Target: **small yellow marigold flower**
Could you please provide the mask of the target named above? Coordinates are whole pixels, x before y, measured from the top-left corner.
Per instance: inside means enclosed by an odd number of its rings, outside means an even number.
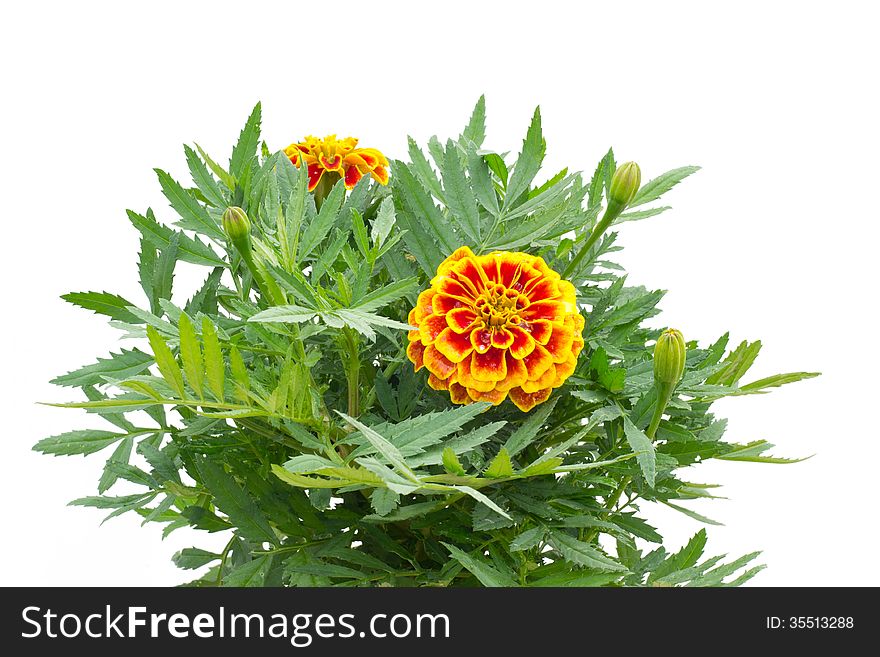
[[[330,135],[322,139],[309,135],[302,142],[290,144],[284,151],[294,165],[299,167],[302,160],[306,162],[309,180],[308,187],[309,191],[314,191],[325,172],[336,174],[342,178],[347,189],[352,189],[364,175],[372,175],[373,179],[383,185],[387,184],[389,177],[387,168],[389,164],[388,160],[379,150],[370,148],[357,148],[358,140],[352,137],[337,140],[336,135]]]
[[[559,387],[575,370],[578,356],[584,345],[583,337],[584,319],[578,312],[574,286],[548,267],[542,258],[519,252],[496,252],[477,257],[467,246],[458,249],[441,263],[430,287],[419,295],[416,307],[409,314],[409,323],[419,329],[410,331],[407,354],[417,371],[424,366],[430,373],[428,384],[436,390],[448,390],[453,403],[462,404],[485,400],[498,405],[508,396],[524,413],[548,399],[553,389]]]

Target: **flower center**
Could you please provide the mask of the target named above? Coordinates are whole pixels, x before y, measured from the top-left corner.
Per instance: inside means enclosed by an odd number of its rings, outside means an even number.
[[[520,324],[519,312],[528,306],[528,299],[516,290],[507,288],[499,283],[488,287],[477,299],[473,307],[488,327],[500,327],[510,324]]]

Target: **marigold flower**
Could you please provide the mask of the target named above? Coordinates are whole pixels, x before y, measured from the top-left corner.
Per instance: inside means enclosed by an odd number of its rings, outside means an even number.
[[[309,191],[314,191],[325,172],[337,174],[342,178],[347,189],[352,189],[364,175],[370,174],[379,184],[386,185],[388,181],[388,160],[379,150],[370,148],[357,148],[358,140],[352,137],[337,140],[336,135],[330,135],[322,139],[308,135],[303,142],[290,144],[284,151],[294,165],[299,167],[302,160],[306,162],[309,180],[308,187]]]
[[[410,331],[407,355],[417,371],[424,366],[430,373],[427,383],[436,390],[448,390],[453,403],[461,404],[484,400],[498,405],[508,396],[524,413],[548,399],[553,389],[559,387],[575,370],[578,356],[584,345],[583,337],[584,319],[578,312],[574,286],[548,267],[542,258],[523,253],[498,252],[477,256],[464,245],[442,262],[430,287],[419,295],[416,307],[409,314],[409,323],[419,329]]]

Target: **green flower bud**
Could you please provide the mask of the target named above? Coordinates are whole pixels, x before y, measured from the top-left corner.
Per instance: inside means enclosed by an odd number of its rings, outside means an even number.
[[[244,210],[239,207],[233,206],[227,208],[222,215],[222,223],[223,229],[229,239],[237,246],[240,244],[246,244],[250,234],[250,222],[248,217]]]
[[[639,189],[641,180],[641,175],[639,166],[634,162],[626,162],[618,167],[613,175],[608,194],[609,200],[609,206],[618,206],[621,211],[633,201]]]
[[[682,333],[675,329],[667,329],[658,338],[655,347],[653,365],[655,381],[659,384],[674,387],[681,379],[685,369],[686,353],[686,345]]]

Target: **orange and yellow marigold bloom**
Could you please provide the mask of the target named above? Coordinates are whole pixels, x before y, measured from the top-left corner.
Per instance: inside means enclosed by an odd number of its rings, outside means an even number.
[[[370,175],[383,186],[388,182],[388,160],[379,150],[370,148],[357,148],[358,140],[352,137],[337,140],[336,135],[330,135],[322,139],[310,135],[302,142],[290,144],[284,151],[294,165],[299,168],[302,161],[306,163],[308,174],[308,189],[313,192],[325,173],[337,174],[342,178],[347,189],[352,189],[364,175]]]
[[[419,295],[416,307],[409,314],[409,323],[418,329],[409,332],[407,354],[417,371],[425,366],[429,373],[428,385],[437,390],[448,390],[453,403],[463,404],[478,400],[499,404],[508,396],[519,409],[527,411],[548,399],[553,389],[558,387],[574,372],[578,356],[584,345],[583,337],[584,319],[578,311],[574,286],[548,267],[542,258],[523,253],[498,252],[477,256],[466,246],[458,249],[441,263],[430,287]]]

